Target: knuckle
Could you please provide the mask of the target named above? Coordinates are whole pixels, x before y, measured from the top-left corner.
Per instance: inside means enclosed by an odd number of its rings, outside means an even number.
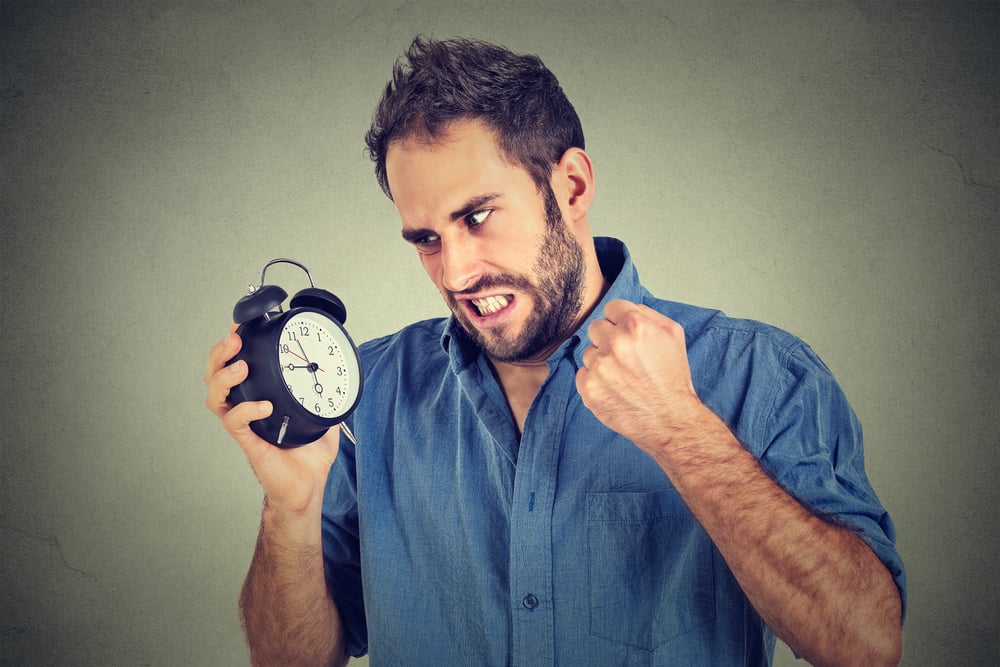
[[[623,356],[630,347],[630,343],[629,339],[623,336],[615,336],[608,341],[606,347],[610,355],[619,358]]]
[[[681,334],[685,333],[682,325],[676,321],[671,319],[667,320],[666,328],[672,332]]]
[[[241,406],[237,406],[230,409],[220,416],[224,427],[230,433],[236,435],[248,426],[249,421],[244,414],[245,410],[240,410]]]
[[[633,310],[626,313],[622,319],[622,326],[629,334],[641,334],[645,329],[646,320],[637,310]]]

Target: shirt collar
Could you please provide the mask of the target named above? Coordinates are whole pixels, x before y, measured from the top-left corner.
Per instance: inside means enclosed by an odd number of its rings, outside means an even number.
[[[582,365],[582,353],[589,345],[588,328],[592,321],[603,316],[605,305],[612,300],[621,299],[639,303],[642,299],[642,288],[628,249],[622,241],[608,237],[594,237],[595,246],[602,273],[611,284],[608,290],[584,322],[548,359],[550,367],[566,354],[572,355],[578,368]],[[468,337],[455,317],[451,316],[441,336],[441,346],[449,354],[451,369],[457,373],[477,360],[481,351]]]

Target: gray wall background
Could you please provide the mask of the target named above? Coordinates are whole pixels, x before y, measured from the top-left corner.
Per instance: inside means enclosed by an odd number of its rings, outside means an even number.
[[[48,3],[2,0],[2,185],[0,247],[3,427],[0,431],[0,662],[5,664],[240,665],[247,661],[234,605],[256,534],[261,493],[240,452],[202,405],[206,350],[223,335],[233,304],[271,256],[295,256],[348,304],[352,334],[362,341],[445,309],[400,235],[395,211],[376,186],[361,142],[392,62],[415,34],[478,36],[541,55],[560,78],[584,121],[599,186],[592,226],[629,242],[644,280],[657,294],[775,323],[808,340],[838,375],[866,427],[868,474],[895,519],[911,584],[904,665],[1000,664],[998,601],[998,274],[1000,14],[994,3],[612,3],[151,1]],[[294,292],[302,274],[277,266],[268,277]],[[783,648],[778,663],[795,664]]]

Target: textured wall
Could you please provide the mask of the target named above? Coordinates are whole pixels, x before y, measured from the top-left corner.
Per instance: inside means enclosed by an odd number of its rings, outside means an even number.
[[[2,0],[0,271],[4,427],[0,436],[0,662],[16,664],[238,665],[247,662],[234,605],[255,536],[261,494],[239,451],[203,406],[202,371],[207,350],[223,333],[233,304],[270,256],[295,256],[347,303],[354,337],[364,340],[445,310],[399,235],[396,213],[377,188],[360,141],[392,62],[414,34],[478,36],[541,55],[560,78],[583,118],[599,184],[592,226],[629,242],[644,279],[658,294],[772,322],[806,338],[837,373],[865,424],[869,475],[896,522],[911,583],[904,665],[990,665],[1000,662],[997,571],[998,527],[998,230],[1000,18],[996,4],[563,2],[559,3],[369,2],[37,2]],[[278,269],[268,277],[293,289],[300,275]]]

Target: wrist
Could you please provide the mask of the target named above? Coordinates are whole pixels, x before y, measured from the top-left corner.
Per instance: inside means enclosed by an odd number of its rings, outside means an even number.
[[[307,547],[321,546],[322,542],[321,526],[322,508],[322,497],[300,509],[288,509],[276,504],[265,494],[262,516],[262,531],[273,537],[273,541],[290,546]]]
[[[696,396],[692,396],[681,410],[675,410],[672,417],[663,425],[658,434],[644,449],[663,465],[679,465],[693,460],[703,463],[727,459],[735,453],[743,449],[736,437],[720,417],[707,406]]]
[[[673,396],[668,402],[664,401],[655,413],[650,413],[641,428],[639,438],[635,439],[636,444],[651,453],[665,449],[682,448],[702,433],[711,428],[713,420],[718,420],[717,416],[700,400],[695,393],[688,396]]]

